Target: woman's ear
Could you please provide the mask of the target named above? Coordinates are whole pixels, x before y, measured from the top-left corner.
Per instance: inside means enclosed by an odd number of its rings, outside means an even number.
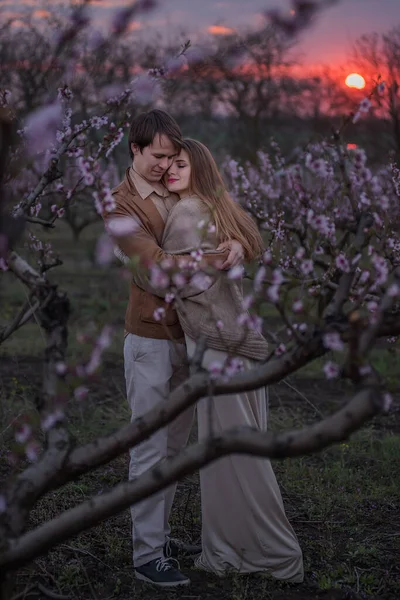
[[[139,151],[140,153],[140,150],[137,144],[131,143],[131,150],[133,154],[134,155],[136,155]]]

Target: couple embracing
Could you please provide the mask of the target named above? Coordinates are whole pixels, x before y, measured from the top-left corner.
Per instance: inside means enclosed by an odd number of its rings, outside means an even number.
[[[131,163],[121,184],[112,191],[116,207],[105,216],[106,220],[122,217],[134,218],[138,225],[136,232],[118,238],[116,253],[122,261],[136,256],[143,266],[160,264],[166,259],[177,266],[192,261],[191,251],[201,248],[203,263],[216,268],[218,274],[204,290],[187,285],[179,290],[179,302],[174,305],[164,299],[165,292],[139,270],[133,275],[125,321],[124,364],[127,395],[134,421],[160,402],[168,402],[169,393],[189,376],[189,362],[199,336],[205,337],[207,345],[202,364],[206,368],[216,361],[225,363],[229,350],[241,359],[246,371],[267,356],[267,342],[257,331],[239,326],[238,317],[243,313],[241,284],[227,277],[228,269],[261,256],[263,249],[262,240],[253,219],[229,196],[210,151],[200,142],[183,138],[179,126],[169,114],[161,110],[152,110],[133,119],[128,138]],[[279,488],[269,460],[249,456],[229,455],[200,470],[202,526],[201,546],[191,545],[170,536],[169,518],[176,487],[172,486],[131,507],[134,570],[137,578],[162,587],[189,585],[190,579],[181,572],[177,558],[193,556],[196,567],[220,576],[230,572],[244,573],[259,572],[269,573],[277,579],[298,582],[303,581],[303,558],[296,536],[286,516]],[[243,425],[266,431],[268,406],[265,387],[254,391],[200,400],[196,408],[199,440],[208,437],[210,425],[215,436],[232,427]],[[171,423],[131,450],[129,476],[131,481],[164,459],[181,451],[187,443],[194,416],[194,408],[189,408]],[[198,227],[200,221],[209,225],[202,229]]]

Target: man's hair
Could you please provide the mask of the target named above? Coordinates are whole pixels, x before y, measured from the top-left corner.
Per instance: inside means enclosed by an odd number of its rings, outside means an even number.
[[[138,115],[132,121],[128,137],[129,153],[132,160],[133,154],[131,147],[132,143],[137,145],[142,153],[143,148],[151,144],[156,135],[164,135],[169,138],[178,153],[182,146],[183,140],[181,131],[179,126],[172,116],[160,109],[154,109]]]

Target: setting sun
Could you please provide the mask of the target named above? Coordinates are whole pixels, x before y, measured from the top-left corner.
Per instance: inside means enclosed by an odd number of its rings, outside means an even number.
[[[360,74],[356,73],[352,73],[347,76],[345,82],[348,87],[359,89],[363,89],[365,86],[365,79]]]

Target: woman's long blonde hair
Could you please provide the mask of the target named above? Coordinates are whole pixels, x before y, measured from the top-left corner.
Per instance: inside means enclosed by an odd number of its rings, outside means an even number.
[[[186,138],[183,142],[182,149],[188,153],[191,169],[189,188],[190,193],[195,194],[201,198],[211,211],[215,223],[217,237],[220,242],[234,239],[240,242],[244,248],[246,260],[252,260],[260,256],[263,251],[263,241],[255,223],[251,217],[239,204],[235,202],[229,194],[212,155],[206,146],[195,140]]]

